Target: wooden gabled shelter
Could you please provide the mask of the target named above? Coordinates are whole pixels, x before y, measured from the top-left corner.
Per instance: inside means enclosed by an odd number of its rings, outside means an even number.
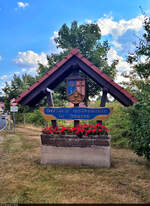
[[[53,68],[49,71],[39,80],[30,87],[17,98],[16,101],[17,102],[23,105],[33,106],[40,102],[46,94],[46,89],[49,88],[53,90],[58,84],[65,80],[66,77],[70,75],[73,71],[75,67],[75,64],[78,68],[80,70],[88,76],[94,81],[101,87],[103,88],[103,94],[100,106],[104,106],[103,103],[106,99],[107,93],[109,93],[122,104],[125,106],[129,106],[137,102],[137,99],[128,92],[123,88],[116,83],[109,77],[105,74],[91,62],[84,57],[84,56],[80,54],[78,49],[72,49],[68,55]]]

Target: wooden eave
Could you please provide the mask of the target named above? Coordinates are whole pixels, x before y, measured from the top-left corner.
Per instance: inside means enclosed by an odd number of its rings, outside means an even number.
[[[78,64],[80,70],[86,74],[97,83],[100,87],[105,88],[107,88],[108,92],[109,93],[116,99],[125,106],[129,106],[137,102],[137,99],[128,92],[122,87],[120,86],[116,83],[109,77],[105,74],[91,62],[84,57],[84,56],[80,54],[78,49],[72,49],[68,55],[53,68],[49,71],[39,80],[26,90],[26,91],[19,95],[19,96],[16,100],[19,104],[33,106],[41,101],[42,98],[46,95],[45,92],[46,88],[54,89],[60,82],[64,81],[65,78],[72,73],[74,64]]]

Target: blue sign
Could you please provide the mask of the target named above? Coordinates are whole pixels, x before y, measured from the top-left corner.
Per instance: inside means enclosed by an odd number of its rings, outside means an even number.
[[[56,108],[50,107],[52,108],[40,108],[40,110],[42,114],[45,118],[45,119],[49,119],[53,120],[60,119],[77,120],[83,119],[85,120],[89,120],[93,119],[98,120],[103,120],[107,119],[112,112],[112,108],[80,108],[82,107],[75,108],[77,107],[71,108]]]

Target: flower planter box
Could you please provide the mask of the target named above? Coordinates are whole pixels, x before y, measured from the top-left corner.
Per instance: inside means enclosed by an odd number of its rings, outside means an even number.
[[[41,137],[41,164],[51,164],[72,165],[86,165],[102,167],[110,167],[110,158],[111,154],[110,147],[110,136],[103,136],[105,135],[97,136],[84,136],[80,138],[75,135],[56,135],[42,134]]]

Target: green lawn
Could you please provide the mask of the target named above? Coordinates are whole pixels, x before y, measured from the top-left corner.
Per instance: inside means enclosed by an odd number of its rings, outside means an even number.
[[[40,165],[40,129],[25,127],[27,128],[19,127],[16,130],[16,134],[4,132],[0,134],[4,136],[4,141],[0,145],[0,203],[146,203],[150,202],[150,168],[145,160],[136,156],[132,151],[125,149],[118,149],[112,148],[112,164],[111,168],[99,168],[84,166],[46,166]]]

